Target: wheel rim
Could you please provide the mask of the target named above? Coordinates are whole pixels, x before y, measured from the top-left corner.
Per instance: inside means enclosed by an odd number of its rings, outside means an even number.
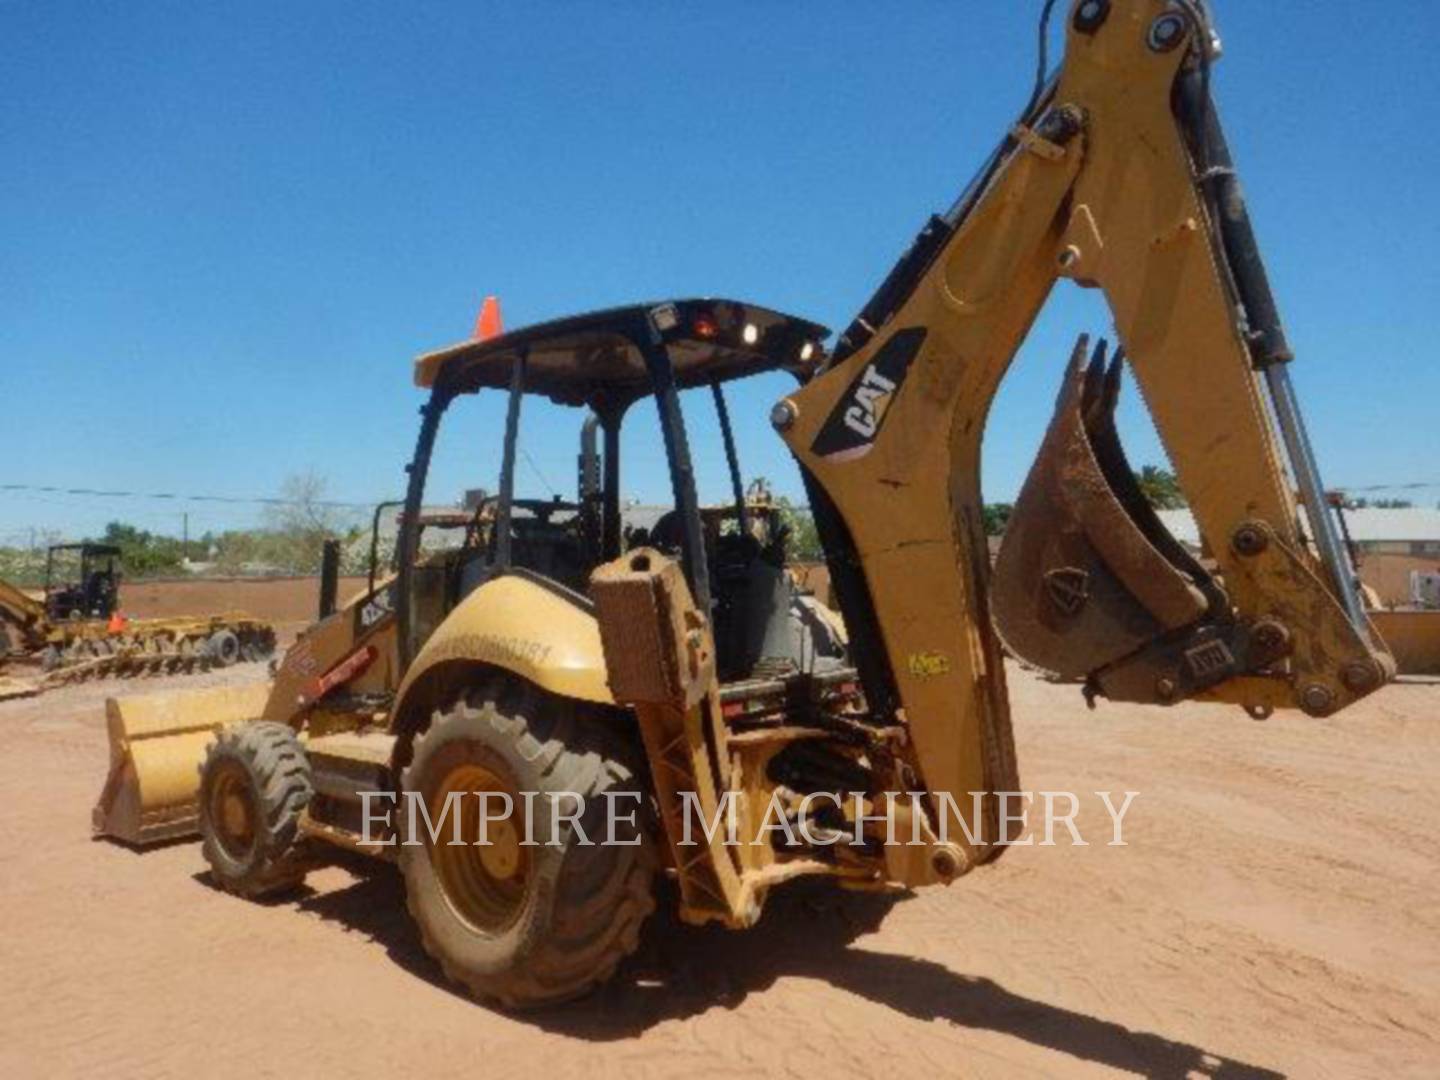
[[[240,766],[226,762],[218,769],[212,782],[209,800],[209,818],[216,840],[229,856],[241,860],[253,850],[256,840],[256,814],[248,776]]]
[[[530,873],[529,849],[520,843],[525,827],[522,805],[513,783],[485,766],[466,762],[451,769],[425,799],[437,838],[433,843],[427,834],[424,839],[447,903],[460,919],[480,932],[494,933],[513,923],[523,909]],[[480,836],[480,800],[475,793],[508,794],[513,808],[510,816],[502,820],[492,816],[485,831],[489,846],[476,846]],[[441,821],[441,812],[452,794],[458,793],[460,845],[450,844],[455,835],[452,818],[456,808]],[[490,800],[492,815],[501,811],[500,799]]]

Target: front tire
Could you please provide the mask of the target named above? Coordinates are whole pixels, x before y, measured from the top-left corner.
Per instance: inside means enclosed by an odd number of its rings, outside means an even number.
[[[429,729],[415,740],[411,764],[403,772],[398,839],[409,908],[425,948],[449,977],[480,1000],[510,1008],[540,1007],[578,997],[610,978],[620,961],[636,949],[642,924],[655,908],[653,893],[656,859],[648,799],[639,780],[637,737],[619,717],[603,716],[514,680],[498,680],[436,713]],[[500,823],[501,803],[494,801],[487,846],[480,846],[478,791],[505,791],[515,804],[511,818]],[[590,844],[565,820],[552,834],[550,799],[570,791],[584,799],[579,824]],[[451,792],[460,792],[461,845],[452,845],[452,823],[442,810]],[[605,844],[609,791],[615,808],[614,844]],[[437,833],[433,840],[414,803],[422,799]],[[534,821],[527,821],[523,792],[533,792]]]
[[[213,880],[224,890],[252,899],[296,888],[303,882],[306,870],[297,847],[299,818],[314,791],[308,759],[293,730],[284,724],[256,721],[222,730],[210,746],[200,770],[199,821],[203,854],[210,866]]]

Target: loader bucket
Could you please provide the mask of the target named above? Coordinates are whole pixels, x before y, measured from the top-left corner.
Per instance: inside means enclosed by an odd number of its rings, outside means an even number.
[[[1059,396],[1054,419],[1010,518],[995,567],[992,608],[995,626],[1008,648],[1022,660],[1062,678],[1079,680],[1143,647],[1156,638],[1197,621],[1214,602],[1215,586],[1199,562],[1169,534],[1142,494],[1126,460],[1113,422],[1123,362],[1123,350],[1107,362],[1105,342],[1101,341],[1087,364],[1088,338],[1078,341]]]
[[[221,728],[261,716],[270,692],[268,682],[242,686],[106,699],[106,711],[110,748],[110,769],[92,816],[94,833],[139,846],[197,834],[199,771],[207,747]]]

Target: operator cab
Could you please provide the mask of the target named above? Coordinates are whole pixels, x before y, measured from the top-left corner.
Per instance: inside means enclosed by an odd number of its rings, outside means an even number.
[[[47,553],[45,585],[45,604],[47,618],[54,622],[76,619],[108,618],[114,611],[118,602],[119,571],[116,564],[121,555],[121,549],[114,545],[84,542],[51,546]]]
[[[413,463],[397,551],[402,664],[407,664],[445,615],[482,583],[502,574],[525,574],[588,608],[586,592],[593,569],[637,546],[653,546],[679,559],[697,605],[712,615],[721,678],[730,681],[772,672],[811,670],[843,660],[840,632],[809,597],[800,596],[786,569],[788,530],[783,512],[758,485],[745,490],[723,385],[765,372],[788,371],[803,383],[821,365],[826,327],[752,305],[728,300],[678,300],[596,312],[532,326],[483,341],[471,341],[419,358],[415,382],[431,391]],[[506,403],[499,489],[473,499],[464,543],[444,552],[425,552],[419,540],[425,484],[441,420],[455,400],[484,391],[502,392]],[[518,435],[524,408],[539,398],[576,410],[581,432],[577,489],[574,498],[521,498],[516,492],[517,460],[534,467]],[[621,498],[621,429],[633,405],[648,397],[655,401],[674,505],[647,525],[627,524]],[[732,496],[725,506],[700,506],[679,392],[696,388],[709,398],[719,424]],[[651,416],[636,417],[635,423],[654,424]]]

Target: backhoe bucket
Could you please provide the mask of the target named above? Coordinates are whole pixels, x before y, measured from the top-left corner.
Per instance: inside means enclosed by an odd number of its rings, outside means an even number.
[[[1009,649],[1024,661],[1066,679],[1080,679],[1131,654],[1163,634],[1192,624],[1208,611],[1217,588],[1195,558],[1169,534],[1141,492],[1123,452],[1113,421],[1124,355],[1119,349],[1107,365],[1105,342],[1100,342],[1087,366],[1088,338],[1081,336],[1067,371],[1052,423],[1008,523],[996,565],[992,612],[996,628]]]
[[[92,816],[93,832],[139,846],[195,834],[198,830],[198,802],[199,772],[207,747],[221,728],[261,716],[269,694],[268,682],[243,686],[107,699],[106,710],[110,747],[110,769]]]

